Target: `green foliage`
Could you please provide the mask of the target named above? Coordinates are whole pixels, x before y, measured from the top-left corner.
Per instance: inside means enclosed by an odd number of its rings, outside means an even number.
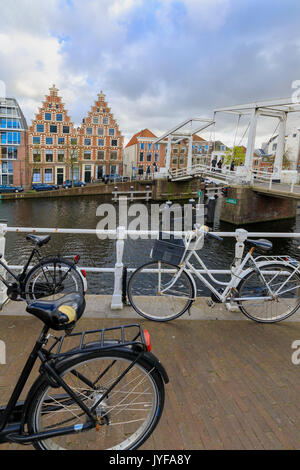
[[[236,162],[235,163],[235,165],[239,165],[241,163],[245,164],[245,152],[244,148],[239,146],[236,146],[232,149],[228,149],[225,153],[224,164],[229,166],[232,161]]]

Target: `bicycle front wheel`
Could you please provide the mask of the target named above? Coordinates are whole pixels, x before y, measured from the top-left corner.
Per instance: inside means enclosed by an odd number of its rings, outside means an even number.
[[[295,313],[298,309],[300,305],[300,277],[298,272],[291,266],[283,264],[268,264],[260,267],[261,273],[253,270],[241,281],[238,287],[239,297],[243,297],[247,300],[240,300],[238,304],[241,311],[249,318],[255,321],[265,323],[272,323],[284,320]]]
[[[162,378],[155,368],[141,358],[135,363],[136,355],[130,352],[112,350],[91,352],[88,356],[72,358],[60,368],[59,375],[85,405],[90,409],[103,397],[96,409],[99,426],[87,431],[53,437],[33,443],[34,447],[40,450],[132,450],[138,448],[150,435],[158,423],[163,410],[165,393]],[[87,416],[76,402],[67,394],[63,388],[53,388],[45,377],[37,390],[28,413],[28,427],[30,433],[38,433],[73,426],[78,429],[87,422]]]
[[[131,277],[128,284],[128,297],[131,304],[137,313],[150,320],[161,322],[172,320],[180,316],[192,305],[195,295],[193,283],[188,275],[184,270],[179,274],[180,269],[178,266],[160,261],[153,261],[142,266],[135,271]]]
[[[29,303],[39,299],[46,300],[56,300],[63,296],[72,292],[77,292],[83,294],[84,290],[83,282],[80,275],[72,263],[70,263],[57,257],[53,258],[48,258],[43,260],[30,271],[27,276],[25,282],[25,298],[28,304]]]

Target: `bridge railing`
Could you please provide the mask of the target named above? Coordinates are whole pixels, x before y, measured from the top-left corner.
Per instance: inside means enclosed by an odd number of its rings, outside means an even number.
[[[115,239],[115,263],[113,267],[102,267],[80,266],[80,269],[85,269],[87,272],[109,274],[114,274],[114,279],[113,292],[111,302],[111,309],[122,309],[123,305],[124,291],[124,267],[123,257],[125,240],[133,235],[134,237],[143,236],[143,241],[146,235],[150,239],[156,239],[159,234],[158,230],[153,231],[145,230],[128,230],[124,227],[120,226],[115,230],[52,228],[11,227],[9,227],[5,224],[0,224],[0,253],[5,257],[6,238],[10,233],[61,234],[69,234],[99,236],[103,237],[108,236]],[[214,234],[223,237],[230,237],[236,240],[235,250],[236,266],[241,261],[244,251],[244,243],[248,238],[292,238],[296,239],[300,238],[300,233],[288,233],[248,232],[243,229],[238,229],[233,232],[214,232]],[[6,288],[2,282],[0,288],[0,305],[4,303],[7,299]],[[213,269],[209,273],[224,275],[233,272],[229,269]],[[9,265],[10,270],[22,270],[24,266],[16,265]],[[187,233],[177,231],[172,233],[179,236],[183,236]],[[5,275],[6,271],[1,267],[0,274]],[[129,273],[135,270],[138,266],[128,269]],[[199,270],[200,273],[204,274],[205,270]]]

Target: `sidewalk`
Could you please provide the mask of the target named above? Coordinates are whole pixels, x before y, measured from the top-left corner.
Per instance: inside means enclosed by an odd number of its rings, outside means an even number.
[[[246,319],[240,313],[228,312],[218,306],[210,311],[207,319],[205,303],[201,299],[192,310],[192,316],[162,324],[148,321],[136,316],[135,320],[150,331],[152,341],[153,353],[157,355],[169,374],[170,382],[166,387],[166,403],[162,419],[154,433],[144,445],[143,449],[163,450],[222,449],[300,449],[300,409],[299,402],[300,380],[300,366],[292,365],[291,356],[294,351],[291,347],[293,341],[300,340],[300,328],[299,315],[292,317],[293,320],[270,325],[259,324]],[[41,322],[29,315],[23,316],[24,307],[23,303],[10,303],[0,314],[0,339],[6,342],[7,365],[0,365],[0,405],[7,401],[27,356],[41,328]],[[76,326],[76,331],[113,326],[129,323],[134,315],[128,306],[120,311],[111,312],[109,308],[110,297],[90,296],[85,315]],[[4,444],[0,449],[32,449],[31,445],[24,447],[13,444]]]

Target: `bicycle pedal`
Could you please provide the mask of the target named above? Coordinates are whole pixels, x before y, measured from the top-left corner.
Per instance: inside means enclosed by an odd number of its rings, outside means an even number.
[[[215,302],[212,300],[207,300],[207,305],[211,308],[215,307]]]

